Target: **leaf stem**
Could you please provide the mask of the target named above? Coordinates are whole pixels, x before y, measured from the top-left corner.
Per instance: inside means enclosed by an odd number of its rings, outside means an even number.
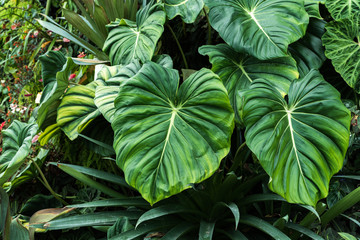
[[[212,32],[210,31],[212,30],[211,27],[209,18],[207,13],[204,7],[203,10],[203,11],[206,17],[207,22],[208,26],[208,37],[207,44],[211,45]]]
[[[39,173],[42,179],[42,181],[40,181],[50,192],[54,197],[65,205],[69,205],[66,201],[59,197],[60,195],[55,192],[51,187],[39,166],[37,164],[32,158],[31,160],[35,166]]]
[[[189,67],[184,53],[182,48],[176,35],[173,30],[169,24],[166,24],[166,25],[169,29],[174,39],[175,40],[180,52],[183,59],[184,64],[186,69],[189,69]]]

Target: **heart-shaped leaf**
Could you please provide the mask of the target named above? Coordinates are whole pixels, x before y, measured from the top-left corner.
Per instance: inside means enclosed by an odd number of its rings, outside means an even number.
[[[320,19],[311,18],[308,26],[306,35],[303,38],[289,46],[289,50],[292,56],[296,61],[298,65],[298,69],[301,77],[305,76],[309,73],[311,69],[319,69],[322,65],[326,59],[324,51],[325,51],[324,47],[323,47],[321,38],[325,32],[325,26],[326,22]]]
[[[228,92],[231,104],[234,109],[238,109],[237,102],[237,98],[239,98],[238,91],[247,89],[254,80],[258,78],[263,78],[273,83],[279,90],[285,94],[288,90],[291,82],[299,76],[297,69],[296,62],[290,57],[285,57],[268,60],[263,61],[243,53],[237,53],[236,51],[226,44],[220,44],[215,46],[208,45],[200,47],[199,50],[200,54],[204,55],[208,55],[212,64],[212,71],[216,73],[222,80]],[[236,110],[236,120],[240,123],[240,118]]]
[[[202,9],[204,5],[204,4],[203,0],[165,0],[165,4],[164,5],[166,13],[169,19],[172,19],[178,15],[180,15],[184,22],[187,23],[193,23],[196,19]]]
[[[140,191],[143,197],[152,204],[189,188],[192,184],[200,182],[212,175],[228,152],[230,147],[230,139],[234,125],[234,115],[226,90],[218,76],[209,70],[203,69],[193,74],[178,89],[179,81],[179,75],[177,71],[163,67],[157,64],[150,62],[145,64],[136,75],[121,85],[119,94],[115,101],[116,112],[112,124],[115,134],[114,146],[117,156],[117,164],[123,169],[127,183]]]
[[[81,85],[73,87],[67,90],[58,108],[57,115],[57,124],[72,141],[79,136],[77,135],[82,132],[87,125],[98,116],[101,115],[94,102],[95,92],[95,87],[91,86],[95,84],[100,84],[100,82],[96,82],[86,86]]]
[[[346,18],[350,18],[355,14],[360,12],[360,1],[358,0],[326,0],[325,3],[326,8],[327,8],[331,15],[335,20],[345,19]]]
[[[119,66],[121,65],[110,67],[112,68],[116,68],[113,73],[110,73],[105,76],[105,72],[103,71],[108,71],[107,68],[98,73],[103,76],[104,86],[99,86],[96,88],[94,101],[99,110],[103,115],[105,119],[111,123],[113,119],[115,111],[116,111],[115,107],[114,102],[119,92],[119,87],[122,82],[130,78],[136,74],[140,70],[141,66],[137,61],[124,66]]]
[[[76,65],[72,62],[74,61],[70,58],[66,59],[62,53],[57,51],[50,51],[39,58],[42,64],[42,75],[44,84],[44,88],[40,102],[37,118],[37,122],[40,128],[43,129],[55,123],[56,115],[56,110],[60,102],[60,98],[68,87],[69,80],[68,82],[69,77]]]
[[[209,16],[211,25],[229,45],[239,52],[245,51],[253,56],[262,60],[286,56],[288,45],[300,39],[305,33],[309,19],[304,7],[304,0],[274,0],[270,1],[262,0],[205,0],[205,4],[210,8]]]
[[[331,60],[333,65],[335,69],[342,77],[346,81],[349,86],[353,88],[356,92],[360,93],[360,16],[359,14],[350,19],[345,19],[331,22],[326,25],[326,33],[323,35],[322,40],[325,47],[325,55]]]
[[[165,24],[166,16],[162,4],[158,4],[152,5],[150,2],[146,7],[139,11],[136,16],[136,22],[124,19],[118,20],[108,25],[109,33],[108,37],[104,45],[103,50],[109,54],[111,65],[128,64],[137,59],[143,63],[152,59],[156,46],[157,42],[161,36],[164,29],[163,25]]]
[[[32,140],[36,133],[37,133],[38,127],[36,124],[29,124],[25,123],[15,120],[7,129],[2,132],[3,138],[3,147],[2,153],[0,157],[0,187],[20,168],[26,159],[29,154]]]
[[[339,92],[325,81],[318,71],[313,70],[305,78],[293,81],[289,90],[287,102],[277,90],[267,81],[260,79],[253,82],[249,90],[245,91],[245,102],[243,111],[246,128],[245,137],[248,146],[257,157],[265,170],[271,176],[269,184],[270,189],[283,197],[290,202],[315,206],[318,200],[327,196],[329,188],[329,182],[331,177],[342,168],[344,157],[348,146],[350,134],[349,130],[351,117],[350,113],[341,101]]]

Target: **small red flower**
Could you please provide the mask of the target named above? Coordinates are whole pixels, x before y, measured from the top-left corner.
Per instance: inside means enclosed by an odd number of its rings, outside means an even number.
[[[68,43],[70,42],[70,40],[66,38],[63,38],[63,42]]]
[[[40,79],[37,81],[42,82],[43,82],[43,79]]]
[[[76,74],[72,73],[74,74],[72,74],[69,76],[69,80],[70,80],[76,77]]]
[[[76,57],[81,58],[82,58],[86,56],[87,55],[83,52],[79,52],[79,55]]]
[[[11,26],[12,31],[13,30],[15,30],[17,26],[14,24]]]

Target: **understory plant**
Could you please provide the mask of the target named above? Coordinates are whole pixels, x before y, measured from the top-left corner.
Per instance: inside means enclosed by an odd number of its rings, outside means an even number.
[[[41,230],[54,237],[57,230],[92,227],[69,235],[75,239],[268,239],[355,239],[360,235],[355,226],[359,226],[356,204],[360,201],[358,183],[358,134],[360,35],[359,1],[267,0],[231,0],[85,1],[74,0],[77,9],[63,10],[66,21],[84,36],[79,36],[50,18],[37,21],[45,28],[68,39],[87,51],[87,58],[75,58],[58,51],[49,51],[39,58],[44,86],[39,104],[28,123],[14,122],[3,134],[3,153],[0,157],[0,183],[9,192],[14,191],[11,183],[31,168],[33,174],[50,192],[56,203],[52,208],[37,209],[32,198],[26,204],[28,210],[12,211],[7,192],[1,191],[1,230],[5,239],[32,239],[45,237]],[[38,153],[35,159],[28,154],[54,147],[64,152],[63,142],[83,142],[96,159],[103,158],[96,167],[85,166],[86,159],[79,158],[69,164],[60,157],[43,165],[46,155]],[[58,174],[54,181],[65,173],[82,184],[78,187],[83,190],[88,186],[98,192],[83,196],[69,197],[64,187],[50,185],[43,171],[46,167]],[[38,140],[42,150],[31,148],[31,143],[36,134],[40,134]],[[342,99],[346,90],[352,93],[347,99]],[[28,216],[15,215],[24,211]]]

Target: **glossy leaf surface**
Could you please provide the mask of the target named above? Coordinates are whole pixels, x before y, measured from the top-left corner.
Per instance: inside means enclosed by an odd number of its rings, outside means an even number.
[[[268,59],[287,56],[287,46],[304,36],[309,19],[304,7],[304,0],[274,0],[270,1],[262,0],[205,0],[205,4],[210,8],[209,16],[211,25],[229,45],[239,52],[244,51],[259,59]]]
[[[322,4],[326,1],[320,0],[305,0],[305,5],[304,5],[306,10],[309,15],[309,17],[313,17],[315,18],[322,19],[320,12],[319,5],[320,4]]]
[[[200,47],[199,50],[200,54],[209,56],[210,61],[212,64],[212,71],[219,75],[225,86],[228,92],[231,104],[234,109],[238,109],[238,97],[239,99],[238,91],[248,89],[253,81],[258,78],[263,78],[274,84],[279,90],[285,94],[288,90],[291,82],[299,76],[297,69],[296,62],[290,57],[285,57],[269,60],[262,61],[243,53],[237,53],[231,47],[226,44],[221,44],[214,46],[208,45]],[[240,116],[236,113],[236,120],[240,122]]]
[[[77,135],[82,132],[87,125],[98,116],[101,115],[94,102],[95,93],[95,89],[89,86],[84,86],[80,85],[71,88],[66,92],[58,108],[57,120],[57,124],[65,133],[72,141],[79,136]]]
[[[102,76],[101,78],[104,82],[104,86],[99,86],[96,88],[94,101],[99,110],[103,115],[105,119],[111,123],[113,120],[114,114],[116,110],[115,107],[114,102],[119,92],[119,87],[122,82],[130,78],[136,74],[140,70],[141,66],[138,62],[134,62],[129,64],[125,66],[117,66],[109,67],[113,69],[112,72],[109,72],[108,67],[103,69],[100,73],[98,77]]]
[[[59,104],[58,100],[64,92],[67,87],[68,83],[68,77],[61,78],[57,79],[57,73],[61,71],[68,73],[70,76],[72,65],[70,60],[67,65],[67,60],[63,53],[59,51],[51,51],[39,57],[41,64],[41,70],[44,87],[40,101],[40,107],[38,112],[37,121],[40,128],[44,128],[54,123],[56,116],[56,109]]]
[[[34,137],[37,132],[38,128],[37,124],[31,124],[23,123],[17,120],[15,120],[6,130],[2,131],[3,138],[2,153],[0,157],[0,186],[2,186],[22,165],[26,159],[29,154],[31,145],[32,138]]]
[[[322,39],[325,47],[325,55],[331,60],[333,65],[335,69],[342,77],[346,81],[349,86],[353,88],[356,92],[360,93],[360,16],[359,14],[350,19],[345,19],[331,22],[326,26],[326,30],[327,30]]]
[[[203,69],[190,76],[178,90],[179,76],[177,71],[163,67],[151,62],[145,64],[138,74],[122,84],[119,94],[115,101],[116,112],[112,125],[115,133],[114,148],[117,154],[117,164],[124,170],[126,181],[140,192],[144,198],[152,204],[190,187],[190,184],[197,183],[211,176],[219,166],[221,160],[228,153],[230,145],[230,137],[234,126],[233,121],[234,116],[226,90],[218,76],[209,70]]]
[[[118,20],[108,25],[109,33],[108,37],[104,45],[103,50],[109,53],[110,60],[112,65],[127,64],[131,63],[133,60],[138,59],[143,63],[152,59],[156,46],[157,42],[162,34],[164,28],[163,26],[165,22],[165,13],[162,4],[156,4],[152,6],[149,4],[137,13],[136,22],[124,19]]]
[[[301,77],[304,77],[308,73],[309,73],[311,69],[319,69],[323,64],[326,59],[325,54],[325,50],[322,44],[321,38],[325,32],[325,26],[326,22],[320,19],[311,18],[307,30],[306,34],[303,38],[289,46],[289,50],[292,56],[296,61],[298,65],[298,69]]]
[[[293,81],[288,94],[288,103],[271,84],[261,79],[253,82],[251,88],[245,93],[244,120],[246,127],[245,138],[250,149],[255,153],[264,169],[271,176],[269,184],[270,189],[283,197],[289,202],[305,204],[315,206],[318,200],[328,195],[330,177],[341,169],[349,140],[349,127],[351,118],[350,113],[340,100],[340,93],[322,78],[318,71],[313,70],[304,79]]]
[[[164,5],[166,13],[169,19],[172,19],[178,15],[182,18],[185,23],[193,23],[196,19],[202,9],[204,5],[204,4],[203,0],[165,0],[165,4]]]

